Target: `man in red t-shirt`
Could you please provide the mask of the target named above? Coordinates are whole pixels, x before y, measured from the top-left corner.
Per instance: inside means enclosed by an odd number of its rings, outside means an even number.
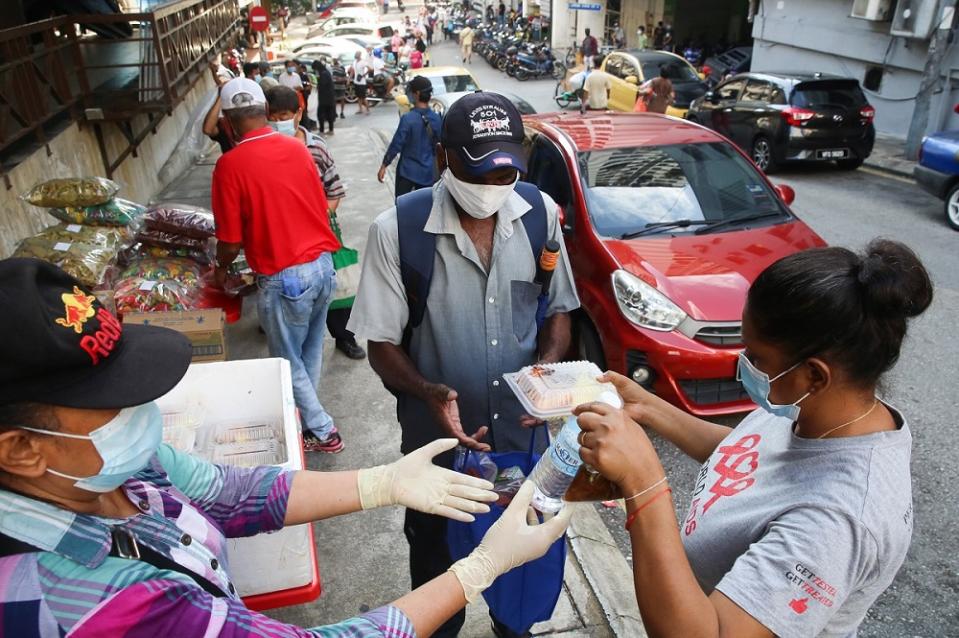
[[[295,400],[304,425],[304,444],[306,451],[340,452],[344,446],[332,419],[318,400],[316,390],[320,382],[326,316],[335,286],[335,274],[331,256],[340,246],[330,227],[323,185],[308,149],[296,139],[279,133],[268,125],[265,95],[257,83],[243,77],[224,83],[220,95],[223,110],[238,138],[237,146],[218,160],[213,175],[212,199],[218,240],[216,278],[222,285],[229,267],[242,247],[249,265],[257,274],[259,319],[267,336],[270,355],[290,360]]]

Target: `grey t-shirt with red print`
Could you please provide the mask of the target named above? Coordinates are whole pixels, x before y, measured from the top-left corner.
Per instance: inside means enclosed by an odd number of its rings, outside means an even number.
[[[820,636],[852,638],[872,603],[891,583],[906,557],[913,529],[910,465],[911,434],[902,414],[890,407],[899,429],[862,436],[815,440],[796,437],[788,420],[757,409],[728,435],[700,470],[687,516],[680,523],[680,533],[693,570],[707,594],[717,589],[778,636],[785,638]]]

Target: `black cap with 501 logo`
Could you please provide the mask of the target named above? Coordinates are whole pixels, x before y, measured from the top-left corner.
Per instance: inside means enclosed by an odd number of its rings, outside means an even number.
[[[442,141],[444,149],[456,151],[471,174],[481,175],[500,168],[511,167],[526,173],[526,155],[522,143],[524,139],[524,130],[521,113],[509,99],[497,93],[482,91],[476,91],[455,101],[443,118]]]

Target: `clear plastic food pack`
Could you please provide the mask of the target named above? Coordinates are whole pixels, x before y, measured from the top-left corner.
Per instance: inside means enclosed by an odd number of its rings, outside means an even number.
[[[504,375],[505,380],[529,414],[538,418],[547,419],[569,415],[576,406],[598,399],[605,392],[611,392],[616,395],[615,385],[608,383],[600,383],[597,379],[603,372],[594,364],[587,361],[576,361],[551,364],[539,364],[525,367],[518,372]]]
[[[200,288],[193,284],[173,279],[151,279],[135,276],[119,280],[116,284],[114,297],[118,313],[166,311],[181,311],[195,309],[200,298]]]
[[[277,424],[260,421],[255,421],[247,423],[239,422],[224,423],[217,426],[207,441],[209,457],[213,462],[245,467],[252,467],[262,465],[277,465],[287,461],[287,452],[282,430]]]
[[[101,177],[81,177],[52,179],[37,184],[21,196],[25,201],[36,206],[54,208],[94,206],[105,203],[114,198],[119,190],[119,185],[111,180]]]

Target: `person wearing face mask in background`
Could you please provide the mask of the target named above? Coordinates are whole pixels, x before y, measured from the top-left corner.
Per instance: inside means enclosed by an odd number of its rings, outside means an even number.
[[[579,306],[554,202],[533,185],[517,181],[526,166],[522,117],[510,100],[495,93],[475,91],[454,102],[444,117],[436,152],[441,178],[431,189],[419,189],[398,198],[397,206],[379,215],[370,228],[359,288],[348,328],[360,338],[367,338],[370,364],[396,397],[403,451],[451,435],[473,450],[527,451],[531,434],[521,426],[530,423],[517,399],[503,381],[503,375],[534,363],[560,361],[570,344],[570,312]],[[404,529],[410,545],[410,569],[414,587],[444,572],[450,565],[444,520],[407,510]],[[533,281],[542,246],[549,238],[558,242],[563,255],[551,281],[546,322],[538,328],[536,316],[540,286]],[[415,257],[433,266],[430,282],[407,280]],[[466,616],[460,613],[434,635],[455,637]],[[494,619],[497,636],[513,636],[509,629]],[[437,462],[452,464],[451,454]]]
[[[260,78],[259,83],[264,91],[265,91],[275,86],[279,85],[279,83],[274,76],[271,66],[269,62],[259,62],[260,74]]]
[[[913,527],[910,464],[912,436],[904,414],[877,396],[879,380],[897,362],[909,319],[923,313],[932,301],[933,288],[926,270],[911,250],[897,241],[873,240],[861,255],[840,247],[810,249],[783,258],[763,270],[749,289],[742,317],[743,352],[739,354],[738,375],[748,396],[760,407],[734,428],[712,424],[674,407],[619,374],[607,373],[627,405],[621,410],[590,404],[578,407],[582,460],[619,485],[627,500],[627,526],[632,542],[636,595],[644,624],[651,635],[754,638],[814,636],[853,636],[875,600],[889,587],[907,555]],[[685,518],[677,521],[662,464],[639,422],[702,464]]]
[[[414,103],[414,107],[401,117],[398,127],[388,147],[377,175],[378,180],[382,183],[385,178],[387,168],[399,154],[399,160],[395,177],[395,194],[397,198],[406,193],[423,188],[429,188],[436,180],[436,159],[435,152],[442,123],[441,117],[428,106],[432,93],[432,84],[428,78],[421,76],[414,76],[408,83],[407,90]]]
[[[282,623],[247,608],[232,582],[226,554],[227,538],[254,535],[371,508],[400,505],[468,522],[497,498],[489,482],[435,467],[430,458],[454,446],[455,440],[440,441],[385,466],[344,472],[289,471],[267,466],[248,468],[214,465],[162,443],[163,419],[155,400],[173,388],[188,370],[193,348],[183,334],[155,326],[123,325],[74,279],[51,264],[33,259],[0,260],[0,298],[8,308],[1,321],[18,336],[0,356],[0,614],[6,636],[155,637],[201,638],[207,636],[302,638],[313,636],[385,637],[427,635],[508,569],[541,555],[564,531],[572,509],[543,525],[528,526],[525,514],[533,491],[528,483],[476,551],[430,583],[390,604],[335,625],[307,629]]]
[[[297,124],[300,114],[295,93],[286,87],[275,87],[266,93],[270,124],[273,129],[286,135],[294,136],[306,145],[321,176],[331,222],[331,226],[340,202],[346,195],[346,188],[340,177],[331,153],[323,138],[308,131],[304,127]],[[329,309],[326,322],[327,329],[335,341],[336,348],[351,359],[357,360],[365,358],[365,351],[357,343],[353,334],[346,327],[349,320],[352,307]]]
[[[305,450],[337,453],[344,447],[333,421],[317,397],[323,362],[323,341],[327,311],[336,284],[331,254],[340,247],[330,226],[327,202],[320,176],[304,143],[292,137],[298,125],[294,119],[275,122],[275,130],[268,121],[265,95],[258,84],[241,77],[222,86],[221,101],[239,140],[235,149],[219,158],[213,172],[212,205],[216,222],[217,250],[216,283],[225,281],[227,269],[243,247],[247,261],[258,277],[258,316],[267,338],[270,356],[287,358],[291,364],[295,400],[303,419]]]

